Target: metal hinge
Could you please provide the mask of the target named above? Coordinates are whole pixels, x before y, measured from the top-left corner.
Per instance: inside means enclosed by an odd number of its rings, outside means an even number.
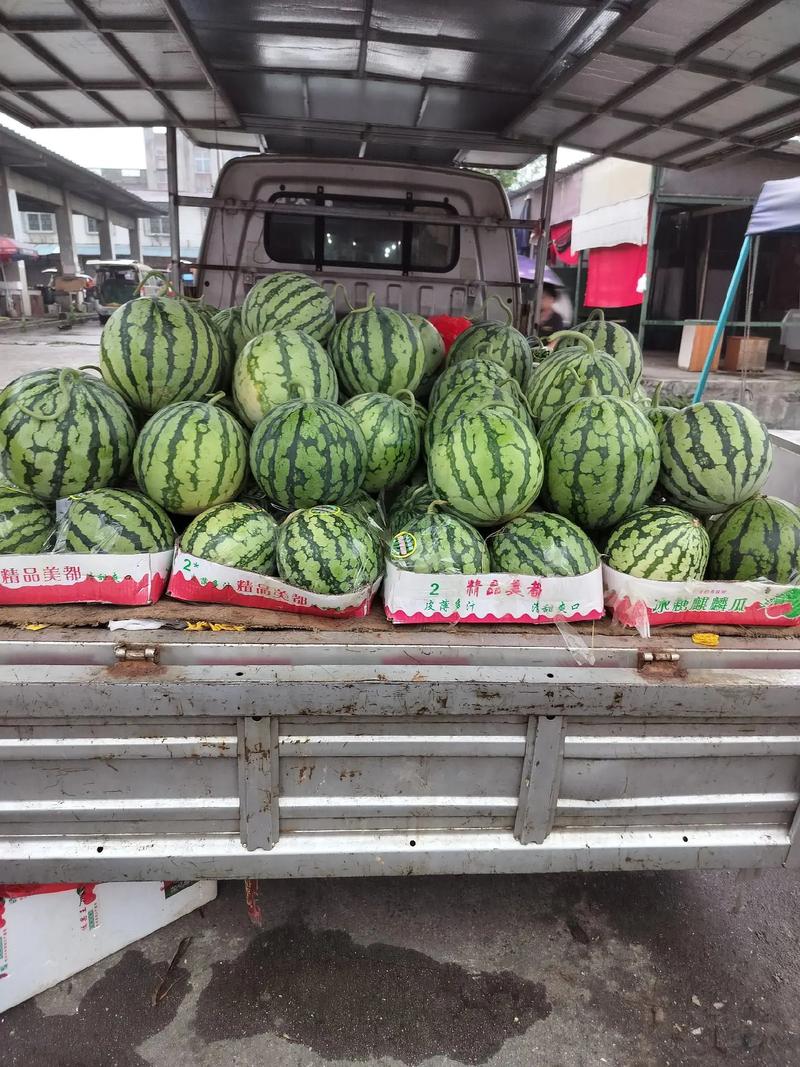
[[[673,651],[639,651],[639,667],[660,663],[678,664],[680,660],[680,654]]]
[[[114,652],[116,660],[129,662],[133,661],[157,663],[158,659],[159,650],[157,646],[151,645],[144,645],[132,646],[122,643],[115,646]]]

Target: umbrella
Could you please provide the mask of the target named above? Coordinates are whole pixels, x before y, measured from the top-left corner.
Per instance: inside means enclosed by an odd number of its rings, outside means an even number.
[[[35,248],[29,245],[23,245],[12,238],[7,236],[0,236],[0,263],[20,260],[25,258],[38,259],[38,253]]]
[[[535,280],[536,258],[522,255],[518,255],[518,267],[521,280]],[[545,265],[544,274],[544,283],[563,289],[564,284],[559,277],[549,266]]]

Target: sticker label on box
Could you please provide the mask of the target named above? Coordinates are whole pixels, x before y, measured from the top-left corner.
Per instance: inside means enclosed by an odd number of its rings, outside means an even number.
[[[395,623],[458,622],[485,623],[547,623],[587,621],[602,618],[604,614],[601,568],[577,577],[540,577],[528,575],[493,573],[471,575],[421,574],[402,570],[388,562],[385,579],[384,598],[387,617]]]

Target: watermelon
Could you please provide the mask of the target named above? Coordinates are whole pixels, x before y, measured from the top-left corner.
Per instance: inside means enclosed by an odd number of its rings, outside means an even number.
[[[389,549],[389,559],[399,569],[420,573],[441,574],[474,574],[487,572],[489,567],[489,555],[483,538],[476,529],[467,522],[449,514],[439,511],[436,504],[431,504],[427,511],[412,517],[408,525],[393,536]]]
[[[98,489],[79,494],[71,498],[57,526],[55,552],[118,554],[149,553],[163,552],[172,549],[175,538],[175,529],[168,515],[160,506],[138,492],[118,489]]]
[[[278,525],[266,510],[251,503],[237,501],[217,504],[197,515],[189,524],[181,537],[181,549],[192,555],[216,564],[237,568],[261,574],[274,574],[275,550]]]
[[[120,393],[131,406],[153,413],[171,403],[202,398],[216,387],[223,368],[222,336],[210,319],[182,300],[166,297],[142,297],[130,301],[115,310],[103,329],[100,346],[100,369],[105,382]]]
[[[477,358],[460,362],[453,366],[449,366],[434,384],[429,399],[429,411],[437,406],[443,397],[467,384],[489,388],[498,388],[516,400],[521,394],[519,383],[499,364],[489,360]]]
[[[385,520],[381,506],[378,500],[363,489],[358,489],[354,495],[345,502],[341,502],[337,505],[341,510],[353,515],[364,523],[379,535],[385,528]]]
[[[392,502],[387,519],[387,527],[390,534],[401,530],[426,511],[436,498],[426,479],[422,482],[415,484],[410,483],[402,487]]]
[[[797,583],[800,572],[800,508],[789,502],[775,497],[759,495],[746,500],[720,516],[710,527],[711,547],[707,575],[708,579],[750,581],[762,578],[783,584]]]
[[[661,395],[664,382],[659,382],[656,387],[650,400],[650,404],[646,412],[656,431],[660,434],[664,424],[671,415],[676,413],[679,409],[675,407],[661,404]]]
[[[530,348],[526,337],[509,324],[487,321],[474,325],[459,335],[453,343],[448,354],[448,367],[455,366],[464,361],[479,358],[498,363],[519,383],[523,390],[527,387],[532,368],[532,362]]]
[[[756,494],[765,482],[772,464],[772,448],[766,428],[749,410],[737,404],[723,401],[708,401],[691,405],[672,415],[665,421],[660,433],[662,465],[661,482],[668,495],[693,512],[704,515],[720,513]]]
[[[409,313],[407,316],[420,332],[424,353],[424,365],[422,377],[415,390],[416,396],[427,397],[443,366],[445,355],[445,344],[441,334],[429,320],[419,314]]]
[[[599,567],[599,555],[591,540],[578,526],[562,516],[546,512],[533,512],[514,519],[488,538],[492,571],[548,577],[582,575]]]
[[[99,488],[119,480],[128,470],[136,436],[136,428],[132,414],[117,392],[95,377],[72,369],[34,371],[17,378],[0,392],[0,464],[4,473],[16,486],[44,500],[53,500],[90,489]]]
[[[429,412],[427,408],[416,399],[413,412],[421,433],[423,434],[429,417]]]
[[[428,458],[428,478],[436,498],[445,501],[454,513],[478,526],[495,525],[525,512],[537,497],[542,486],[543,464],[541,449],[533,432],[520,420],[503,411],[489,409],[461,415],[441,431],[434,440]]]
[[[559,410],[541,427],[539,436],[544,454],[545,472],[543,500],[555,511],[587,530],[597,530],[617,525],[626,516],[642,507],[651,495],[657,481],[659,468],[659,447],[657,434],[646,416],[632,402],[619,398],[593,395],[576,400]]]
[[[241,323],[241,306],[235,306],[216,312],[212,318],[212,322],[216,327],[220,335],[222,346],[222,370],[218,384],[220,388],[227,388],[230,382],[236,358],[246,342]]]
[[[636,386],[641,379],[643,366],[642,353],[636,336],[624,326],[618,323],[605,320],[604,313],[601,309],[594,309],[586,320],[577,326],[576,330],[592,339],[597,349],[611,356],[619,363],[632,385]],[[565,347],[572,342],[562,341],[556,344],[556,348]]]
[[[495,410],[501,410],[518,419],[533,430],[533,424],[527,405],[521,394],[519,400],[513,398],[510,394],[495,386],[486,386],[479,383],[469,383],[450,391],[431,409],[425,429],[424,440],[426,452],[429,452],[436,437],[460,415],[484,410],[490,407]]]
[[[636,577],[660,581],[690,581],[703,579],[709,555],[709,537],[700,520],[679,508],[663,505],[646,507],[637,511],[615,527],[608,538],[605,547],[606,563],[613,569]]]
[[[49,544],[55,528],[54,514],[49,507],[35,496],[9,485],[2,485],[0,489],[0,555],[21,554],[32,554],[44,551]]]
[[[209,402],[185,402],[171,405],[152,416],[142,430],[135,448],[133,466],[136,479],[142,491],[169,511],[184,515],[196,515],[213,505],[231,500],[239,493],[247,473],[247,438],[244,430],[233,416],[216,405],[217,396]]]
[[[375,582],[382,571],[382,559],[371,529],[357,517],[334,506],[322,506],[296,511],[287,518],[278,532],[276,555],[278,574],[285,582],[316,594],[335,595],[353,593]]]
[[[253,475],[269,499],[284,509],[306,508],[317,504],[334,504],[351,498],[362,485],[367,467],[367,447],[363,433],[353,415],[329,400],[312,399],[290,401],[275,408],[255,427],[250,444],[250,464]]]
[[[338,384],[335,370],[328,354],[314,338],[300,330],[270,329],[250,340],[237,358],[233,373],[232,392],[236,407],[245,423],[252,428],[273,408],[300,395],[309,398],[316,397],[333,401],[338,400]]]
[[[363,484],[363,489],[374,493],[397,485],[405,480],[414,468],[419,457],[421,442],[420,429],[414,413],[414,395],[409,391],[402,391],[393,397],[382,393],[367,393],[358,395],[344,403],[344,409],[352,415],[363,433],[366,443],[367,464]]]
[[[596,350],[590,338],[584,338],[585,345],[565,349],[551,355],[536,368],[528,388],[527,397],[533,417],[538,424],[543,423],[560,408],[578,398],[592,394],[592,382],[596,385],[598,394],[627,398],[630,394],[630,384],[619,364],[609,356]],[[561,336],[573,331],[564,331]]]
[[[351,397],[360,393],[383,392],[392,395],[403,389],[414,390],[420,383],[425,367],[425,352],[420,332],[408,316],[389,308],[375,307],[375,297],[372,293],[367,307],[352,311],[337,324],[330,338],[329,350],[344,392]]]
[[[302,330],[320,343],[325,342],[336,322],[334,303],[323,287],[303,273],[286,271],[259,280],[249,291],[242,306],[241,319],[243,333],[249,340],[269,329],[283,329]]]

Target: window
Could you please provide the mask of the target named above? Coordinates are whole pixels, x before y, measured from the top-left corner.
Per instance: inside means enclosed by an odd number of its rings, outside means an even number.
[[[209,150],[196,149],[194,157],[195,172],[198,174],[211,174],[211,160]]]
[[[148,231],[151,236],[169,236],[170,232],[169,217],[165,215],[151,218],[148,221]]]
[[[27,229],[29,233],[50,233],[55,232],[54,218],[52,213],[42,212],[27,212]]]
[[[99,223],[97,219],[86,216],[86,230],[87,234],[99,234]]]
[[[453,226],[441,226],[431,222],[413,222],[413,212],[454,215],[457,211],[446,201],[435,202],[384,198],[364,198],[332,194],[277,193],[271,198],[272,202],[299,206],[317,205],[341,208],[348,206],[408,213],[409,219],[366,219],[302,215],[265,214],[264,245],[267,253],[275,262],[335,266],[371,267],[401,271],[448,272],[458,261],[460,245],[459,230]]]
[[[162,151],[155,151],[155,166],[156,170],[166,170],[167,166],[166,152]]]

